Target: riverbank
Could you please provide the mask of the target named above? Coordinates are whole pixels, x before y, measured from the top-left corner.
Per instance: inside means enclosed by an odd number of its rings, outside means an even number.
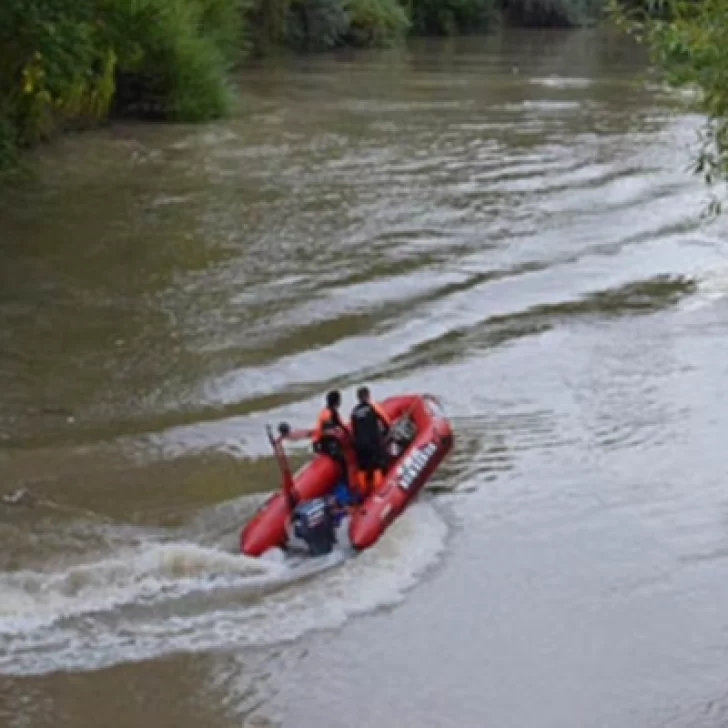
[[[543,0],[533,3],[522,0],[255,0],[79,0],[58,3],[51,0],[7,0],[0,9],[0,171],[14,168],[22,151],[65,131],[89,128],[110,117],[131,117],[172,121],[198,122],[222,117],[229,112],[234,96],[229,83],[230,73],[251,58],[278,52],[311,53],[349,46],[358,47],[384,46],[401,42],[408,36],[450,35],[486,33],[504,23],[534,27],[576,27],[592,22],[601,10],[603,0]]]

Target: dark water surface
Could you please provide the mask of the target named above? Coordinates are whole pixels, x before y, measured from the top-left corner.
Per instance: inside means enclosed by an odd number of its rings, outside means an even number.
[[[13,191],[0,209],[0,466],[3,492],[29,487],[36,505],[0,506],[0,725],[10,728],[295,726],[641,728],[728,724],[728,515],[725,443],[728,432],[728,268],[724,223],[699,220],[706,192],[685,170],[698,119],[671,115],[678,103],[646,78],[640,54],[621,41],[590,32],[511,32],[495,38],[413,43],[407,50],[266,62],[240,76],[243,104],[236,118],[204,127],[128,125],[66,139],[39,154],[42,186]],[[348,405],[362,380],[380,397],[407,390],[436,392],[453,418],[458,445],[435,483],[373,550],[314,575],[296,574],[278,560],[246,560],[236,554],[238,529],[275,480],[263,424],[312,421],[326,388],[341,386]]]

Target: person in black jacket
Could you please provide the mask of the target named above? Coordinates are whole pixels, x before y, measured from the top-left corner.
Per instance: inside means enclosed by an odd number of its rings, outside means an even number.
[[[361,493],[365,496],[380,484],[383,478],[385,462],[384,439],[392,423],[390,418],[387,414],[376,402],[372,401],[369,389],[363,386],[357,390],[357,396],[358,402],[353,409],[351,415],[351,432],[354,442],[358,471],[358,482]]]

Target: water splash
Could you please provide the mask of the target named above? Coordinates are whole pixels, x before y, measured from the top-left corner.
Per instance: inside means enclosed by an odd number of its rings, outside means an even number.
[[[702,273],[699,278],[695,295],[684,301],[681,307],[683,311],[695,311],[712,305],[728,297],[728,264],[716,265],[712,270]]]
[[[51,572],[24,570],[0,574],[0,587],[3,597],[0,607],[0,638],[41,627],[50,627],[63,620],[109,610],[129,604],[150,603],[182,596],[192,591],[209,590],[279,573],[283,566],[272,561],[263,561],[227,553],[189,543],[146,543],[139,547],[123,550],[101,560],[73,565],[68,570]]]
[[[296,569],[277,558],[252,559],[187,542],[149,543],[91,562],[56,571],[20,571],[0,574],[0,674],[41,674],[58,670],[87,670],[179,651],[265,646],[296,639],[310,630],[340,627],[349,617],[398,603],[423,572],[436,561],[444,546],[446,525],[430,503],[414,503],[373,548],[347,561],[341,551]]]

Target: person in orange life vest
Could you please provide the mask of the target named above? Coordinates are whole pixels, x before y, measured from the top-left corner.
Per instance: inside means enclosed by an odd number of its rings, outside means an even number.
[[[384,446],[384,439],[392,423],[391,419],[379,404],[371,399],[370,390],[366,387],[360,387],[357,391],[358,402],[353,409],[351,415],[351,427],[358,468],[357,478],[360,491],[363,495],[368,495],[373,488],[378,488],[383,479],[386,460]]]
[[[290,439],[296,440],[306,438],[312,439],[314,451],[328,455],[340,466],[341,474],[347,489],[350,489],[351,481],[350,470],[354,470],[353,455],[351,444],[351,434],[341,419],[339,412],[341,404],[341,393],[337,390],[332,390],[326,394],[326,406],[320,411],[314,429],[291,434]]]
[[[326,406],[319,412],[315,427],[311,432],[314,448],[318,451],[326,451],[328,443],[328,436],[333,433],[349,435],[349,431],[341,419],[339,412],[341,404],[341,393],[337,390],[332,390],[326,394]]]

